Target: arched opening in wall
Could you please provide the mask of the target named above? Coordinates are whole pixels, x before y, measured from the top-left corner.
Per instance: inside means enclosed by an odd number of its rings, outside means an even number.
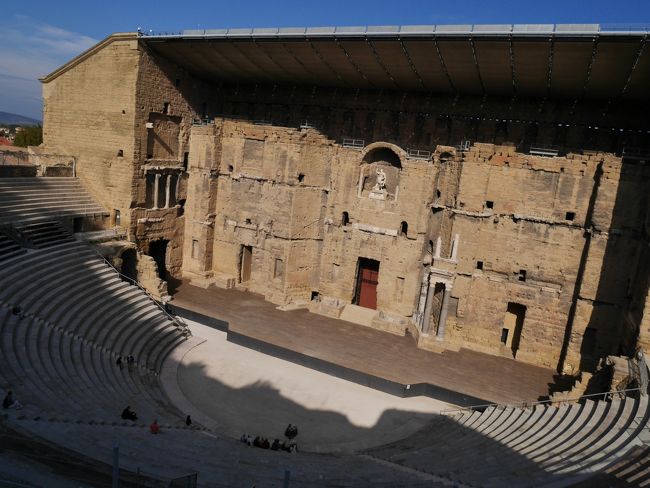
[[[346,211],[342,213],[341,221],[341,225],[344,226],[350,225],[349,224],[349,213]]]
[[[526,313],[526,306],[517,303],[509,302],[507,306],[506,314],[504,319],[503,326],[501,333],[501,343],[512,351],[513,358],[515,358],[520,344],[520,340]]]
[[[400,236],[407,237],[408,237],[408,224],[406,221],[402,221],[400,224],[400,233],[399,231]]]
[[[135,281],[139,280],[138,279],[137,266],[137,253],[135,249],[127,249],[121,254],[122,264],[120,270],[121,274]]]
[[[156,262],[158,273],[159,278],[166,280],[168,276],[168,271],[166,265],[166,258],[168,245],[169,241],[164,239],[152,241],[149,246],[149,254],[154,260]]]
[[[387,147],[378,147],[371,150],[364,156],[360,170],[360,178],[359,182],[360,196],[364,196],[379,200],[396,199],[398,193],[400,173],[402,167],[400,157],[391,149]]]

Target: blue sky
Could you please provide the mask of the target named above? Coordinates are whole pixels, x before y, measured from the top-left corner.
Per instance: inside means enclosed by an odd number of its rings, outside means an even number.
[[[42,110],[41,89],[37,78],[51,71],[112,32],[134,31],[139,27],[156,31],[176,31],[198,28],[369,25],[511,23],[650,23],[650,0],[539,0],[535,1],[523,0],[376,0],[372,1],[338,0],[247,0],[187,0],[183,1],[139,0],[101,2],[96,0],[73,1],[23,0],[3,2],[0,12],[0,110],[40,118]]]

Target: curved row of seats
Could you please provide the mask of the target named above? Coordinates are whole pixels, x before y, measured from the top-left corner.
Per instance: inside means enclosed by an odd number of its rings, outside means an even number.
[[[106,211],[85,189],[77,178],[69,177],[46,177],[30,178],[0,178],[0,224],[21,222],[25,223],[63,217],[72,217],[88,215],[109,215]]]
[[[453,416],[440,416],[426,429],[409,438],[390,445],[367,451],[370,455],[437,475],[449,475],[460,482],[480,486],[547,486],[560,480],[583,478],[604,469],[619,458],[632,446],[642,445],[638,437],[650,418],[649,395],[637,393],[636,397],[614,398],[604,401],[585,400],[580,403],[558,405],[540,404],[528,408],[499,406],[491,406],[483,411],[469,410]]]
[[[185,332],[174,323],[138,288],[126,283],[87,245],[79,242],[67,242],[41,250],[31,250],[27,254],[5,261],[0,272],[0,319],[2,356],[0,373],[3,389],[13,388],[20,399],[47,418],[66,418],[79,421],[112,422],[128,403],[146,422],[158,417],[160,421],[181,422],[182,414],[173,407],[162,392],[156,377],[165,358],[171,350],[186,339]],[[114,362],[120,356],[134,355],[136,362],[133,366],[120,369]],[[17,305],[21,313],[14,313]]]

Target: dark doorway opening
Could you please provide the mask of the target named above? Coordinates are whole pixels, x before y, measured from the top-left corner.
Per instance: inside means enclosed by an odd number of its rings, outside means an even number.
[[[150,243],[149,248],[149,255],[153,258],[157,265],[158,275],[160,279],[166,280],[168,275],[168,271],[166,267],[166,258],[167,248],[169,241],[167,240],[157,240]]]
[[[82,217],[78,217],[73,219],[73,232],[76,233],[83,232],[84,226],[84,218]]]
[[[249,281],[251,276],[252,250],[252,246],[248,246],[242,245],[241,248],[240,274],[240,281],[243,283]]]
[[[372,309],[377,309],[377,290],[380,262],[372,259],[364,258],[359,258],[358,262],[355,295],[353,303],[359,306]]]
[[[502,341],[504,337],[504,331],[510,332],[505,334],[505,345],[510,347],[514,359],[519,347],[521,335],[525,318],[526,308],[525,306],[517,303],[510,302],[508,304],[502,332]]]
[[[431,327],[426,331],[434,330],[437,335],[442,311],[442,306],[446,289],[446,284],[439,282],[435,282],[432,300],[431,315],[430,319],[431,321]]]
[[[137,281],[138,276],[137,273],[137,254],[135,249],[128,249],[123,252],[121,256],[122,262],[121,269],[121,273],[128,278]]]

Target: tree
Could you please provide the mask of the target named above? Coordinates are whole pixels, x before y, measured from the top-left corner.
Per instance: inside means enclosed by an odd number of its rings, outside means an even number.
[[[22,147],[33,146],[39,146],[42,142],[42,128],[39,124],[38,126],[23,126],[21,131],[17,132],[14,141],[14,145]]]

